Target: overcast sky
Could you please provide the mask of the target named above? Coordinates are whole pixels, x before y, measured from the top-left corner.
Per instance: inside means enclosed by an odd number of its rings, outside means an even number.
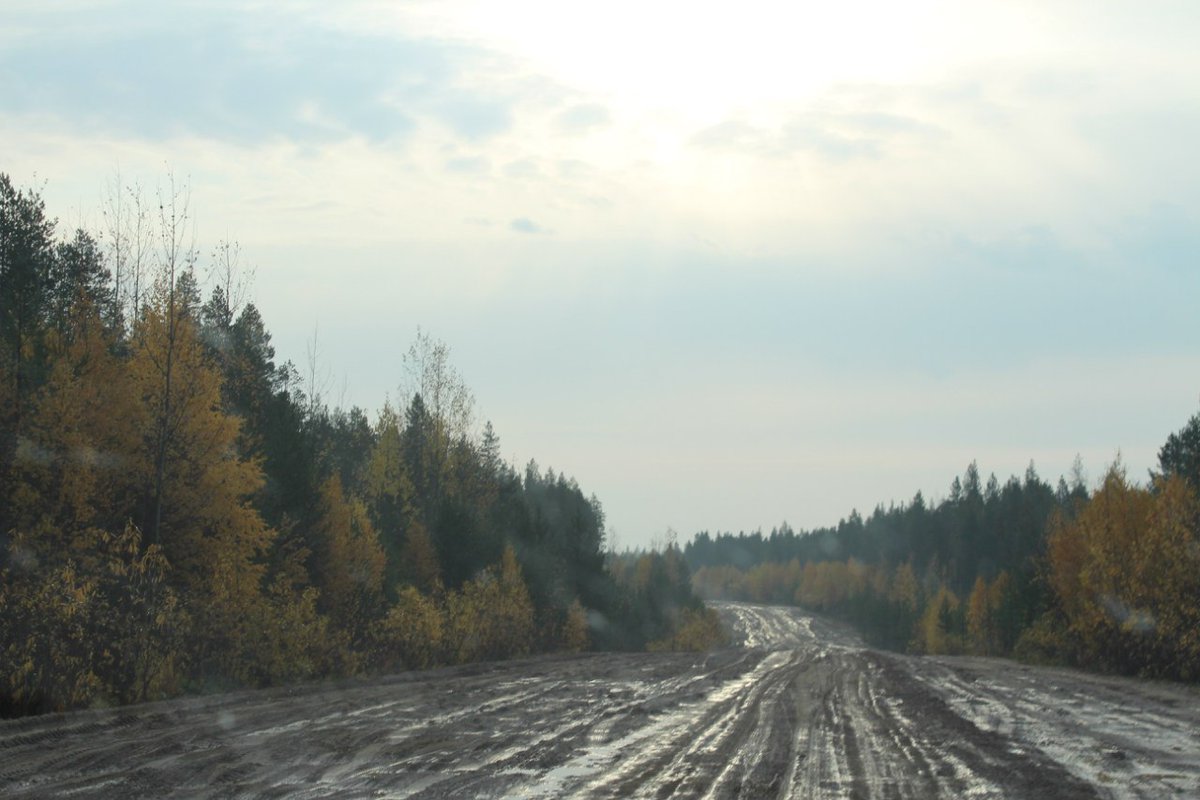
[[[600,498],[622,546],[645,544],[666,532],[818,526],[921,491],[937,499],[972,459],[1002,479],[1034,462],[1043,476],[1055,480],[1080,452],[1094,481],[1119,450],[1133,477],[1144,477],[1164,439],[1200,407],[1200,5],[1191,0],[988,2],[560,2],[542,1],[93,3],[7,0],[0,11],[0,169],[21,186],[38,185],[62,227],[100,227],[101,202],[116,173],[153,191],[169,170],[189,180],[198,243],[237,239],[280,358],[302,362],[315,325],[332,398],[376,411],[400,383],[400,361],[418,326],[445,342],[510,459],[564,470]]]

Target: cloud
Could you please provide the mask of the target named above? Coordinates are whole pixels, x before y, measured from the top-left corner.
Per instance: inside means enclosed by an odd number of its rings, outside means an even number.
[[[1082,253],[1066,248],[1052,229],[1043,224],[1023,227],[991,240],[982,241],[964,234],[955,235],[952,239],[948,252],[950,258],[973,269],[979,266],[1034,276],[1048,271],[1071,272],[1086,268],[1088,264]]]
[[[539,234],[548,233],[550,232],[529,218],[522,217],[513,219],[510,223],[510,229],[515,232],[526,234]]]
[[[1200,218],[1173,204],[1159,204],[1146,214],[1130,220],[1115,233],[1116,248],[1123,261],[1136,266],[1140,270],[1167,270],[1182,275],[1194,272],[1200,263]]]
[[[735,152],[747,155],[770,158],[788,158],[804,152],[812,153],[830,161],[843,161],[855,158],[874,158],[880,155],[880,139],[871,136],[849,135],[835,130],[827,121],[814,116],[801,116],[777,130],[756,127],[737,120],[729,120],[702,130],[691,138],[691,144],[702,148]]]
[[[445,162],[444,166],[447,171],[461,174],[474,175],[482,175],[490,172],[491,164],[490,160],[485,157],[461,157],[451,159]]]
[[[503,171],[506,177],[518,179],[533,178],[540,176],[540,170],[537,163],[533,159],[525,158],[514,161],[508,163],[504,166]]]
[[[558,114],[556,118],[556,125],[560,132],[572,135],[584,134],[606,126],[611,122],[611,113],[605,106],[598,104],[577,104]]]
[[[454,92],[448,97],[435,103],[431,107],[438,119],[449,126],[457,134],[470,141],[480,141],[508,130],[512,124],[512,116],[508,100],[487,98],[473,94],[472,92],[459,90]]]
[[[697,147],[712,149],[749,151],[755,153],[762,153],[769,150],[770,137],[768,132],[738,120],[727,120],[701,130],[692,136],[690,143]]]
[[[785,158],[801,153],[814,154],[826,160],[837,162],[861,158],[875,159],[881,156],[892,141],[902,138],[931,138],[943,135],[936,127],[909,116],[880,112],[853,112],[847,113],[805,112],[793,115],[781,125],[773,128],[752,125],[740,119],[730,119],[701,130],[692,136],[690,143],[695,147],[736,152],[760,157]]]
[[[832,161],[844,161],[857,158],[879,158],[881,148],[881,137],[843,133],[823,119],[814,117],[800,119],[785,127],[779,139],[779,147],[784,153],[791,154],[801,151],[806,151]]]
[[[864,133],[872,132],[882,136],[912,135],[923,137],[937,137],[943,135],[940,129],[910,116],[893,113],[873,111],[869,112],[843,113],[837,117],[838,123]]]
[[[402,35],[370,35],[317,27],[283,15],[253,12],[234,16],[191,12],[150,14],[121,29],[108,26],[91,36],[46,25],[35,34],[25,34],[0,51],[0,113],[51,115],[91,135],[98,131],[155,140],[191,135],[250,145],[276,139],[316,142],[360,137],[373,142],[402,140],[411,135],[423,119],[438,121],[466,140],[477,141],[505,131],[511,126],[513,97],[477,83],[487,53],[467,46]]]

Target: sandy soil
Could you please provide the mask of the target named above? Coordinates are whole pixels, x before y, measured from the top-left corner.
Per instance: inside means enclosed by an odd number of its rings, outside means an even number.
[[[843,628],[792,609],[726,604],[719,609],[735,631],[739,646],[711,654],[604,654],[530,659],[291,689],[240,693],[0,723],[0,797],[424,797],[987,798],[1200,797],[1200,693],[1189,687],[1100,677],[986,659],[923,659],[873,652]]]

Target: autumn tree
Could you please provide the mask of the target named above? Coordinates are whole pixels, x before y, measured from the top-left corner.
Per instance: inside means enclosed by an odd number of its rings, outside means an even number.
[[[1109,469],[1100,487],[1074,519],[1059,517],[1052,522],[1049,538],[1050,581],[1070,624],[1070,631],[1082,649],[1079,655],[1087,660],[1113,668],[1125,661],[1128,654],[1122,652],[1120,629],[1130,617],[1132,593],[1127,568],[1149,512],[1151,500],[1150,494],[1128,483],[1123,467],[1116,463]]]
[[[103,534],[98,547],[103,559],[98,588],[100,605],[95,626],[89,633],[94,646],[100,651],[99,665],[106,692],[118,702],[129,703],[162,698],[178,693],[187,673],[187,638],[191,631],[191,620],[178,595],[169,584],[170,566],[159,546],[145,546],[140,530],[128,523],[120,534]]]
[[[36,560],[20,534],[10,544],[9,567],[0,571],[0,714],[74,709],[100,699],[128,703],[177,693],[181,680],[188,620],[175,595],[165,581],[167,566],[158,547],[143,548],[140,532],[129,525],[119,536],[97,531],[86,554],[77,550],[76,557]]]
[[[164,281],[160,281],[136,323],[128,370],[138,404],[136,414],[145,421],[139,456],[131,466],[141,485],[142,517],[152,544],[159,544],[174,568],[173,577],[192,608],[203,606],[206,612],[196,620],[207,627],[197,641],[200,659],[238,679],[247,675],[260,634],[254,629],[264,573],[263,558],[274,536],[250,501],[264,481],[259,464],[242,458],[238,450],[240,422],[222,410],[221,379],[200,340],[194,318],[176,305],[177,296]]]
[[[453,659],[460,663],[484,659],[499,659],[525,655],[531,651],[534,634],[533,607],[514,551],[510,547],[505,549],[501,563],[484,571],[447,597],[448,628]]]
[[[382,620],[377,623],[374,632],[374,657],[377,664],[384,669],[423,669],[442,663],[448,649],[457,649],[455,642],[448,647],[446,611],[440,603],[440,599],[423,594],[412,585],[401,588],[395,602]]]
[[[1134,566],[1133,582],[1139,592],[1135,603],[1144,604],[1150,611],[1153,634],[1148,663],[1140,671],[1194,681],[1200,678],[1200,529],[1196,526],[1200,515],[1200,502],[1191,483],[1180,476],[1171,476],[1159,485]]]
[[[369,625],[382,609],[384,555],[362,501],[344,495],[340,478],[335,474],[325,481],[320,490],[320,515],[316,524],[313,570],[321,592],[322,605],[355,645],[363,643]]]
[[[410,583],[423,593],[434,596],[439,595],[442,591],[444,586],[441,575],[441,569],[434,546],[424,525],[419,522],[412,522],[405,535],[400,557],[402,573]]]
[[[567,610],[561,635],[561,648],[568,652],[577,652],[588,649],[590,644],[589,625],[586,611],[577,599],[572,601]]]
[[[298,551],[284,555],[283,564],[269,580],[264,599],[250,608],[247,629],[255,632],[258,637],[252,648],[245,651],[239,677],[245,682],[260,685],[286,683],[334,674],[349,674],[359,665],[356,654],[349,651],[349,636],[331,626],[329,617],[320,613],[317,606],[320,591],[309,584]]]
[[[954,654],[963,652],[964,646],[963,630],[965,626],[960,601],[956,594],[943,584],[930,597],[918,623],[914,645],[917,652],[932,654]]]
[[[415,522],[414,493],[415,489],[409,475],[402,433],[402,421],[390,403],[385,402],[376,420],[374,443],[367,460],[365,482],[365,493],[369,512],[388,556],[386,585],[391,594],[401,579],[401,572],[410,559],[401,557],[400,552],[406,541],[406,532]]]
[[[521,655],[542,648],[635,647],[677,635],[694,642],[707,628],[678,547],[647,558],[634,591],[618,585],[606,568],[604,510],[565,474],[533,469],[522,476],[501,460],[498,437],[489,423],[480,440],[474,438],[473,400],[442,345],[421,332],[405,359],[406,391],[402,414],[386,406],[374,425],[362,409],[330,408],[320,395],[314,363],[307,390],[291,362],[279,364],[262,316],[240,293],[237,245],[219,245],[207,271],[192,241],[187,192],[172,181],[152,205],[119,182],[105,211],[105,249],[86,231],[57,243],[37,193],[17,192],[5,177],[0,184],[0,479],[0,704],[5,712],[65,708],[96,701],[133,702],[193,688],[259,685],[373,669]],[[216,279],[205,302],[199,274]]]
[[[159,273],[155,282],[152,306],[137,318],[134,331],[140,360],[139,378],[144,387],[143,395],[153,397],[152,412],[148,419],[152,444],[153,494],[147,528],[154,543],[161,543],[166,472],[176,430],[190,415],[189,400],[194,400],[192,387],[178,384],[191,382],[199,377],[199,372],[185,365],[180,376],[179,359],[185,352],[198,360],[200,353],[194,342],[196,335],[195,321],[189,313],[188,290],[192,284],[182,282],[195,254],[186,247],[188,216],[187,189],[177,190],[172,175],[168,197],[159,196],[159,216],[157,234],[159,242]]]
[[[1099,489],[1073,519],[1058,518],[1050,530],[1049,554],[1050,580],[1066,621],[1075,659],[1109,669],[1188,678],[1200,677],[1200,649],[1196,633],[1200,617],[1200,578],[1200,539],[1194,526],[1197,511],[1195,494],[1183,478],[1175,475],[1161,481],[1156,493],[1130,484],[1120,463],[1111,466]]]
[[[83,295],[74,308],[70,329],[48,333],[47,378],[32,400],[10,478],[12,487],[9,521],[14,528],[26,532],[28,544],[43,558],[76,556],[90,545],[88,531],[124,529],[136,491],[133,465],[141,455],[137,445],[140,411],[128,373],[114,352],[96,304]]]
[[[998,617],[999,604],[986,579],[981,574],[976,580],[967,602],[966,622],[970,649],[974,652],[984,655],[993,655],[1000,651]]]

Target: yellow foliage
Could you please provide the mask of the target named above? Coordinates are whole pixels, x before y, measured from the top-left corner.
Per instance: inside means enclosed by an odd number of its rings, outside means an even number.
[[[161,514],[151,513],[146,532],[152,543],[160,544],[188,589],[200,595],[220,594],[236,603],[249,602],[247,592],[257,593],[263,570],[259,561],[274,535],[248,501],[264,482],[259,464],[239,458],[237,444],[240,421],[222,411],[221,378],[199,341],[194,321],[172,304],[171,295],[160,285],[135,327],[133,347],[128,366],[137,406],[135,412],[144,432],[138,455],[130,465],[152,507],[160,507]],[[218,562],[225,578],[233,577],[242,593],[233,598],[227,587],[216,587]]]
[[[185,653],[191,622],[178,597],[168,584],[169,566],[159,546],[144,547],[141,532],[129,523],[120,536],[101,534],[106,570],[101,585],[105,590],[105,602],[98,630],[94,634],[98,646],[105,651],[103,674],[109,693],[122,702],[135,702],[166,697],[178,692],[183,678]]]
[[[801,570],[798,560],[793,560],[785,564],[769,562],[757,565],[744,573],[739,581],[744,598],[754,602],[767,603],[785,603],[792,600],[801,579]]]
[[[254,668],[246,677],[249,681],[263,685],[298,681],[335,672],[352,673],[352,665],[345,664],[349,644],[345,633],[331,629],[328,618],[318,613],[317,606],[319,591],[312,587],[296,589],[283,573],[272,581],[264,602],[256,607],[257,613],[253,628],[258,635],[253,651],[245,654],[240,660]]]
[[[586,612],[579,601],[575,598],[567,609],[566,616],[562,631],[562,649],[572,653],[586,650],[590,643],[588,618]]]
[[[1121,466],[1114,464],[1090,502],[1081,507],[1074,520],[1055,519],[1050,531],[1048,546],[1051,583],[1067,621],[1069,633],[1081,659],[1104,667],[1194,679],[1200,676],[1200,541],[1196,527],[1198,517],[1197,500],[1189,486],[1180,478],[1165,479],[1152,491],[1129,485]]]
[[[140,420],[124,370],[112,354],[95,307],[85,303],[76,307],[71,335],[50,334],[47,381],[33,400],[14,461],[9,526],[31,534],[27,545],[43,556],[85,558],[94,543],[66,534],[95,528],[120,527],[128,517],[127,505],[132,492],[130,465],[137,456],[137,432]]]
[[[1037,664],[1062,664],[1069,660],[1070,633],[1066,629],[1066,622],[1055,612],[1048,612],[1037,619],[1027,628],[1022,631],[1013,648],[1012,655],[1019,660]]]
[[[977,653],[987,655],[994,651],[995,628],[993,610],[989,602],[987,582],[982,576],[978,576],[968,600],[967,619],[967,627],[971,650]]]
[[[534,638],[533,607],[512,546],[505,548],[499,568],[492,567],[464,585],[459,591],[450,593],[447,599],[449,645],[454,662],[461,663],[480,660],[493,660],[527,655],[531,651]]]
[[[259,463],[239,457],[239,421],[222,410],[221,379],[200,341],[194,320],[160,282],[136,324],[127,369],[133,392],[134,414],[143,433],[128,467],[147,512],[145,533],[151,544],[159,545],[172,566],[171,579],[181,590],[193,615],[196,668],[206,677],[216,674],[238,681],[255,680],[261,671],[255,664],[271,605],[263,594],[264,556],[275,535],[252,506],[249,499],[264,483]]]
[[[401,535],[402,530],[414,521],[415,517],[413,506],[414,488],[406,465],[401,434],[401,422],[391,404],[386,402],[375,428],[376,441],[367,463],[365,475],[365,491],[380,528],[380,534],[392,542]]]
[[[879,581],[873,574],[873,569],[854,559],[843,562],[807,562],[800,572],[799,585],[794,597],[796,604],[824,612],[841,605],[849,598],[863,593],[868,585],[876,585]]]
[[[385,403],[375,429],[376,443],[369,459],[366,475],[367,490],[372,500],[389,500],[401,509],[406,510],[412,494],[412,486],[404,464],[400,427],[402,423],[389,403]]]
[[[1154,671],[1188,680],[1200,679],[1200,531],[1196,527],[1200,514],[1200,503],[1187,482],[1178,476],[1164,481],[1156,497],[1145,535],[1139,542],[1138,559],[1133,568],[1133,580],[1138,589],[1138,602],[1149,609],[1153,619],[1156,654],[1162,666]]]
[[[442,662],[445,644],[446,624],[444,611],[435,599],[421,594],[415,587],[407,586],[400,590],[399,597],[384,619],[377,624],[375,638],[378,662],[385,669],[411,668],[422,669],[434,666]]]
[[[651,583],[654,560],[651,554],[645,554],[638,558],[634,567],[634,573],[631,583],[631,587],[635,592],[644,593]]]
[[[120,537],[92,530],[87,538],[96,544],[89,560],[98,566],[85,572],[72,560],[39,564],[21,536],[15,537],[8,550],[10,565],[0,576],[0,692],[21,708],[63,710],[106,698],[128,703],[177,692],[181,673],[178,655],[189,624],[172,591],[164,583],[166,564],[157,548],[142,549],[139,532],[130,525]]]
[[[355,640],[359,639],[382,602],[384,555],[363,504],[359,500],[345,497],[339,477],[334,474],[320,488],[321,514],[315,526],[318,561],[318,580],[325,606],[339,626]]]
[[[88,704],[103,688],[94,648],[90,646],[95,612],[100,600],[96,579],[81,576],[72,562],[55,566],[16,573],[10,570],[0,574],[0,676],[3,683],[3,693],[15,707],[33,710],[62,710]],[[19,538],[13,543],[17,548],[23,545]]]
[[[905,562],[896,568],[892,581],[890,591],[888,596],[891,601],[900,605],[914,614],[920,606],[920,585],[910,562]]]
[[[1001,616],[1004,603],[1011,584],[1011,579],[1006,571],[1002,571],[990,584],[981,576],[977,578],[967,603],[966,620],[969,645],[972,652],[985,655],[1005,654],[1012,641],[1005,642],[1003,622]]]
[[[708,607],[696,610],[684,609],[675,624],[675,630],[670,636],[648,643],[647,650],[652,652],[679,651],[702,652],[728,644],[728,635],[722,625],[716,612]]]
[[[401,554],[403,568],[413,582],[423,593],[436,595],[441,593],[443,588],[440,566],[433,543],[424,525],[419,522],[413,522],[406,532]]]
[[[941,585],[930,598],[918,623],[913,648],[915,652],[930,654],[957,654],[963,652],[964,646],[959,598],[947,586]]]
[[[748,599],[748,595],[745,588],[744,573],[739,569],[731,565],[717,565],[708,567],[702,567],[695,572],[692,579],[692,585],[695,592],[703,598],[713,600],[725,600]]]

